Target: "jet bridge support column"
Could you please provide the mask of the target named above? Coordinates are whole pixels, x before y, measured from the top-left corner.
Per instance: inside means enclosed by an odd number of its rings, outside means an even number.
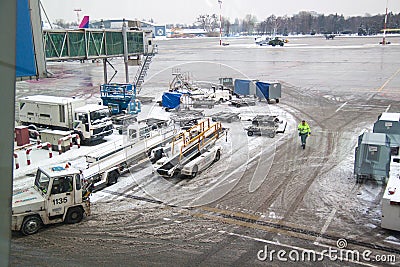
[[[108,83],[107,70],[107,60],[105,57],[103,60],[103,70],[104,84],[107,84]]]
[[[123,19],[122,32],[123,42],[124,56],[125,74],[126,78],[125,82],[128,83],[129,83],[128,63],[128,52],[127,35],[127,27],[125,19]]]

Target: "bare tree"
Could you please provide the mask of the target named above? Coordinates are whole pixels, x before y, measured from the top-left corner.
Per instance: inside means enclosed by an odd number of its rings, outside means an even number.
[[[218,26],[219,24],[218,20],[218,16],[216,14],[212,14],[212,15],[207,14],[205,15],[200,15],[197,19],[197,21],[205,31],[210,32],[214,31]]]
[[[256,22],[257,22],[257,18],[254,16],[250,14],[249,14],[247,15],[246,15],[242,22],[243,26],[243,31],[246,32],[248,33],[246,34],[252,34],[255,28]]]
[[[230,33],[231,24],[229,18],[223,17],[222,18],[222,27],[226,35],[229,35]]]

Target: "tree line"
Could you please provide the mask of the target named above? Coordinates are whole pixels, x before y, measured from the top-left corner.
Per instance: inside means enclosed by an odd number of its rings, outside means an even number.
[[[344,17],[343,15],[333,14],[328,15],[318,14],[315,12],[303,11],[291,16],[279,16],[271,15],[262,21],[258,21],[256,17],[252,15],[247,15],[242,19],[236,18],[232,23],[228,18],[222,17],[222,27],[225,35],[246,34],[277,34],[281,35],[296,34],[346,34],[373,35],[381,32],[384,27],[385,14],[371,15],[367,14],[363,16]],[[186,28],[202,28],[208,32],[211,32],[219,28],[219,16],[214,14],[210,15],[202,15],[198,16],[194,24]],[[394,14],[391,12],[389,13],[386,28],[400,28],[400,14]]]

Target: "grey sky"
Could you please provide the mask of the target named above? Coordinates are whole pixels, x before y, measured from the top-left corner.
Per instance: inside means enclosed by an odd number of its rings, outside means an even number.
[[[42,3],[52,23],[56,19],[63,19],[69,22],[77,20],[77,13],[73,10],[78,8],[82,10],[79,14],[81,19],[84,15],[90,15],[90,20],[111,19],[148,19],[152,18],[155,22],[160,24],[173,23],[181,23],[192,24],[198,15],[203,14],[219,14],[220,10],[218,0],[106,0],[41,0]],[[388,1],[388,10],[394,13],[400,13],[400,0],[223,0],[221,12],[224,17],[228,17],[233,22],[235,18],[244,18],[248,13],[256,16],[258,20],[262,20],[273,14],[280,16],[283,15],[292,15],[302,11],[316,11],[317,13],[330,14],[338,13],[347,16],[364,15],[368,13],[372,15],[380,14],[384,14]]]

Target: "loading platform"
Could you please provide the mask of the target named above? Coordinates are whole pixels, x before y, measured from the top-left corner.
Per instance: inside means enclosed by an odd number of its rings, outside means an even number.
[[[231,112],[222,111],[211,115],[212,120],[215,121],[225,121],[229,123],[233,122],[234,121],[240,121],[240,118],[239,113]]]
[[[213,123],[210,119],[206,119],[191,127],[191,128],[180,133],[172,139],[171,146],[171,152],[172,156],[160,167],[157,169],[157,173],[165,177],[170,177],[179,172],[182,167],[187,163],[196,158],[214,146],[216,141],[223,135],[224,130],[220,122]]]
[[[174,123],[178,123],[181,128],[189,128],[194,125],[198,123],[198,121],[204,118],[204,115],[203,110],[178,110],[180,111],[175,111],[171,114],[170,118]]]

